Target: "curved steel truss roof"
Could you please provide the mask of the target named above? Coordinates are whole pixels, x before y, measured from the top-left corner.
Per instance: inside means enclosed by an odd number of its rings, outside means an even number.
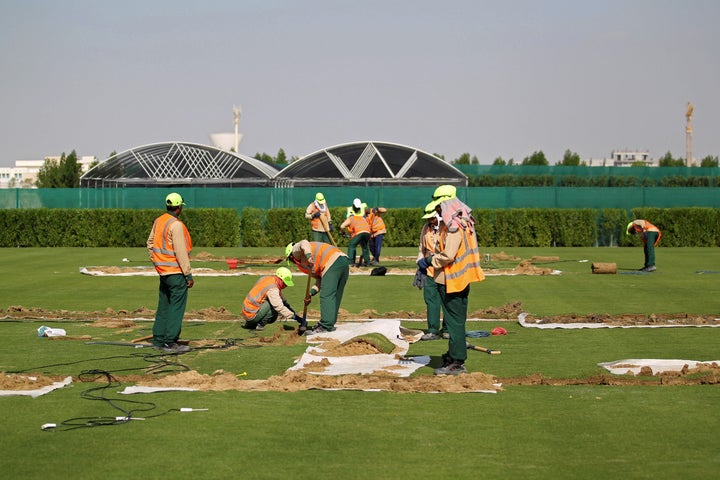
[[[262,161],[209,146],[197,144],[177,142],[167,142],[136,147],[113,156],[86,172],[80,179],[81,187],[142,187],[158,185],[166,186],[173,185],[204,185],[216,187],[243,186],[265,186],[279,171],[273,167]]]
[[[463,173],[442,159],[412,147],[386,142],[364,141],[343,144],[323,149],[301,158],[279,172],[275,178],[276,185],[336,185],[359,184],[367,185],[404,184],[435,185],[445,183],[467,186],[467,178]]]

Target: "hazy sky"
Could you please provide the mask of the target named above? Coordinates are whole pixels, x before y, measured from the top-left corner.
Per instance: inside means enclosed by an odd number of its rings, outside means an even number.
[[[655,159],[669,151],[676,157],[685,157],[685,113],[687,101],[694,103],[694,156],[720,155],[720,0],[522,1],[438,0],[125,0],[117,2],[94,0],[0,0],[0,166],[72,151],[105,159],[110,153],[156,142],[177,141],[210,144],[209,133],[233,131],[233,104],[242,106],[240,153],[252,156],[259,151],[275,155],[281,147],[288,156],[303,156],[323,148],[351,141],[374,140],[401,143],[453,160],[466,151],[486,164],[498,157],[519,161],[540,149],[554,165],[568,148],[583,158],[607,158],[613,149],[647,149]]]

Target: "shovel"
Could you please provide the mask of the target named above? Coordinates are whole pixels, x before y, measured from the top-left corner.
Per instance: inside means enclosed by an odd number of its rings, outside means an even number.
[[[308,306],[309,305],[305,304],[303,310],[302,320],[300,325],[298,328],[298,335],[301,336],[307,331],[307,320],[306,318]],[[308,277],[307,281],[305,295],[303,299],[308,298],[310,289],[311,276],[308,272]]]
[[[468,342],[466,342],[466,348],[469,349],[478,351],[493,355],[497,355],[501,354],[501,351],[497,350],[493,350],[482,347],[476,346]]]

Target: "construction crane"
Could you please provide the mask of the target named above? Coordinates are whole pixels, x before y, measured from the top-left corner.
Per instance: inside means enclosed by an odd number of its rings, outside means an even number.
[[[686,115],[686,166],[688,167],[692,166],[693,162],[692,151],[692,118],[694,107],[692,103],[688,102],[685,117]]]

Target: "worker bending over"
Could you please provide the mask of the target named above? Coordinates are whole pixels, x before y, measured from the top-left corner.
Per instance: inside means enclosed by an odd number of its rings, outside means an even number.
[[[296,243],[291,243],[286,246],[285,255],[288,260],[297,266],[299,270],[315,279],[315,283],[309,291],[304,300],[305,305],[309,305],[312,297],[320,293],[320,304],[321,318],[317,325],[307,331],[308,335],[334,331],[345,287],[349,274],[349,261],[347,256],[337,247],[321,242],[310,242],[306,240],[302,240]]]
[[[651,272],[656,270],[655,261],[655,248],[659,242],[662,234],[658,227],[643,219],[636,219],[628,224],[625,232],[629,235],[638,234],[642,240],[644,245],[644,266],[639,270],[643,272]]]

